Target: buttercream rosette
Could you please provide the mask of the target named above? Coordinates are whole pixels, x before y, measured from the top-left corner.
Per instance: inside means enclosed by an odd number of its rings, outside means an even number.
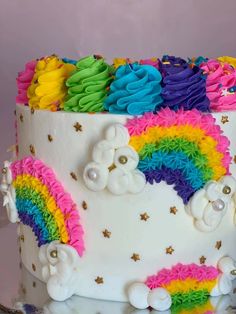
[[[75,69],[74,65],[69,63],[65,63],[55,55],[43,58],[38,61],[35,69],[35,73],[32,80],[31,84],[28,88],[27,95],[29,99],[29,107],[36,109],[46,109],[54,111],[61,109],[63,109],[65,97],[67,92],[67,89],[65,85],[65,81],[68,77],[70,73]]]
[[[141,65],[137,63],[127,64],[119,67],[115,74],[115,79],[112,83],[110,87],[110,91],[108,97],[106,98],[104,106],[111,113],[121,113],[125,114],[138,115],[142,114],[146,112],[153,112],[157,107],[161,106],[163,101],[161,95],[161,87],[160,83],[162,78],[160,72],[154,67],[150,65]]]
[[[103,58],[97,58],[93,56],[88,56],[79,60],[76,65],[76,69],[68,79],[67,78],[66,84],[68,88],[68,95],[65,104],[64,109],[65,111],[84,112],[99,112],[104,111],[104,100],[106,97],[108,92],[108,88],[112,80],[113,68],[107,64]]]
[[[170,56],[164,56],[160,64],[160,70],[162,74],[163,78],[162,85],[163,85],[163,89],[161,94],[164,100],[163,107],[168,107],[173,110],[177,110],[182,107],[185,110],[190,110],[194,108],[199,110],[205,112],[209,111],[209,100],[206,94],[206,81],[204,77],[201,69],[197,66],[191,67],[185,60],[178,57]]]
[[[26,63],[24,71],[19,72],[16,80],[17,82],[18,94],[16,98],[16,102],[20,104],[23,104],[28,105],[29,98],[28,98],[27,94],[27,90],[30,85],[34,75],[35,69],[37,62],[36,60],[33,60]]]
[[[236,71],[233,66],[223,61],[223,58],[221,61],[212,59],[201,64],[201,68],[207,76],[206,83],[206,89],[207,95],[210,101],[210,109],[213,111],[227,111],[236,109]]]

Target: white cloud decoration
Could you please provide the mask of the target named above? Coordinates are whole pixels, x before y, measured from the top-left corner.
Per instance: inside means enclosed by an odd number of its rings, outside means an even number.
[[[112,193],[118,195],[129,193],[137,193],[141,192],[145,185],[146,181],[144,174],[136,168],[138,167],[139,157],[136,151],[128,145],[130,136],[126,127],[121,124],[114,124],[107,128],[105,134],[105,138],[97,143],[93,146],[92,157],[93,161],[87,164],[84,169],[83,178],[86,185],[90,190],[96,191],[100,191],[106,188]]]
[[[186,211],[189,215],[193,217],[195,227],[199,230],[203,232],[209,232],[213,231],[218,227],[227,211],[229,210],[233,210],[235,206],[235,201],[234,201],[236,189],[236,180],[231,176],[224,176],[218,181],[210,181],[201,189],[196,192],[190,200],[186,207]],[[234,219],[236,223],[236,219],[234,218]]]
[[[79,256],[76,250],[71,246],[64,244],[62,244],[58,241],[54,241],[49,244],[44,245],[40,247],[39,252],[39,259],[42,265],[42,276],[47,285],[47,289],[49,296],[53,299],[57,301],[63,301],[69,298],[76,293],[76,288],[78,285],[78,276],[79,272],[78,268]]]
[[[19,222],[18,211],[17,213],[16,203],[15,205],[16,199],[15,190],[12,184],[12,173],[10,168],[11,162],[7,161],[5,161],[2,170],[2,178],[0,186],[0,191],[2,192],[3,196],[3,206],[6,207],[7,213],[8,218],[10,222],[14,223]]]

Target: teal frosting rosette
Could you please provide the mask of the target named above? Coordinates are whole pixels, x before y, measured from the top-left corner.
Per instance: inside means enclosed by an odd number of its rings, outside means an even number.
[[[161,83],[162,77],[158,69],[150,65],[141,65],[136,63],[120,66],[115,73],[115,80],[111,84],[108,96],[105,100],[104,105],[105,109],[112,113],[136,115],[140,115],[146,112],[154,112],[157,108],[161,107],[163,100],[161,96]]]

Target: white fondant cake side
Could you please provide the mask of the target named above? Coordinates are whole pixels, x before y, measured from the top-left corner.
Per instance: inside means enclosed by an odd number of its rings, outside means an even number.
[[[96,143],[104,139],[105,130],[112,124],[117,123],[124,124],[130,116],[105,114],[83,114],[59,112],[35,111],[33,114],[29,108],[18,105],[16,110],[18,130],[19,159],[34,153],[36,157],[53,169],[57,177],[70,194],[78,207],[84,232],[85,251],[83,257],[79,258],[78,267],[76,293],[83,296],[109,300],[127,301],[127,288],[131,282],[144,282],[148,276],[154,274],[164,267],[170,267],[180,262],[184,264],[199,263],[205,259],[205,264],[216,266],[221,257],[230,256],[236,261],[236,252],[235,248],[236,236],[234,221],[234,209],[230,208],[225,214],[217,229],[208,233],[201,232],[194,227],[193,218],[186,213],[184,204],[172,187],[163,182],[154,185],[146,184],[142,192],[135,194],[114,195],[106,189],[98,192],[93,192],[86,187],[83,178],[83,172],[87,163],[92,160],[92,150]],[[21,232],[24,236],[24,240],[21,244],[23,262],[29,271],[41,279],[41,264],[38,258],[39,250],[33,234],[29,227],[21,225]],[[230,146],[231,156],[236,155],[236,112],[222,114],[218,113],[213,115],[231,142]],[[229,122],[222,124],[221,119],[222,115],[228,115]],[[236,174],[236,164],[232,163],[230,170],[232,175]],[[75,127],[77,122],[81,125],[80,130]],[[170,207],[175,207],[177,212],[171,211]]]

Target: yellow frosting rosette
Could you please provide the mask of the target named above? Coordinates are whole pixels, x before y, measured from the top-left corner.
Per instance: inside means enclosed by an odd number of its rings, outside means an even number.
[[[27,95],[29,99],[29,107],[36,109],[47,109],[53,111],[55,111],[63,108],[64,104],[64,100],[67,93],[67,88],[65,84],[66,79],[68,78],[71,72],[75,69],[74,65],[69,63],[65,63],[55,55],[43,58],[38,61],[35,69],[35,73],[30,86],[27,91]]]
[[[226,63],[230,65],[235,69],[236,69],[236,58],[228,56],[223,56],[219,57],[216,59],[222,63]]]

